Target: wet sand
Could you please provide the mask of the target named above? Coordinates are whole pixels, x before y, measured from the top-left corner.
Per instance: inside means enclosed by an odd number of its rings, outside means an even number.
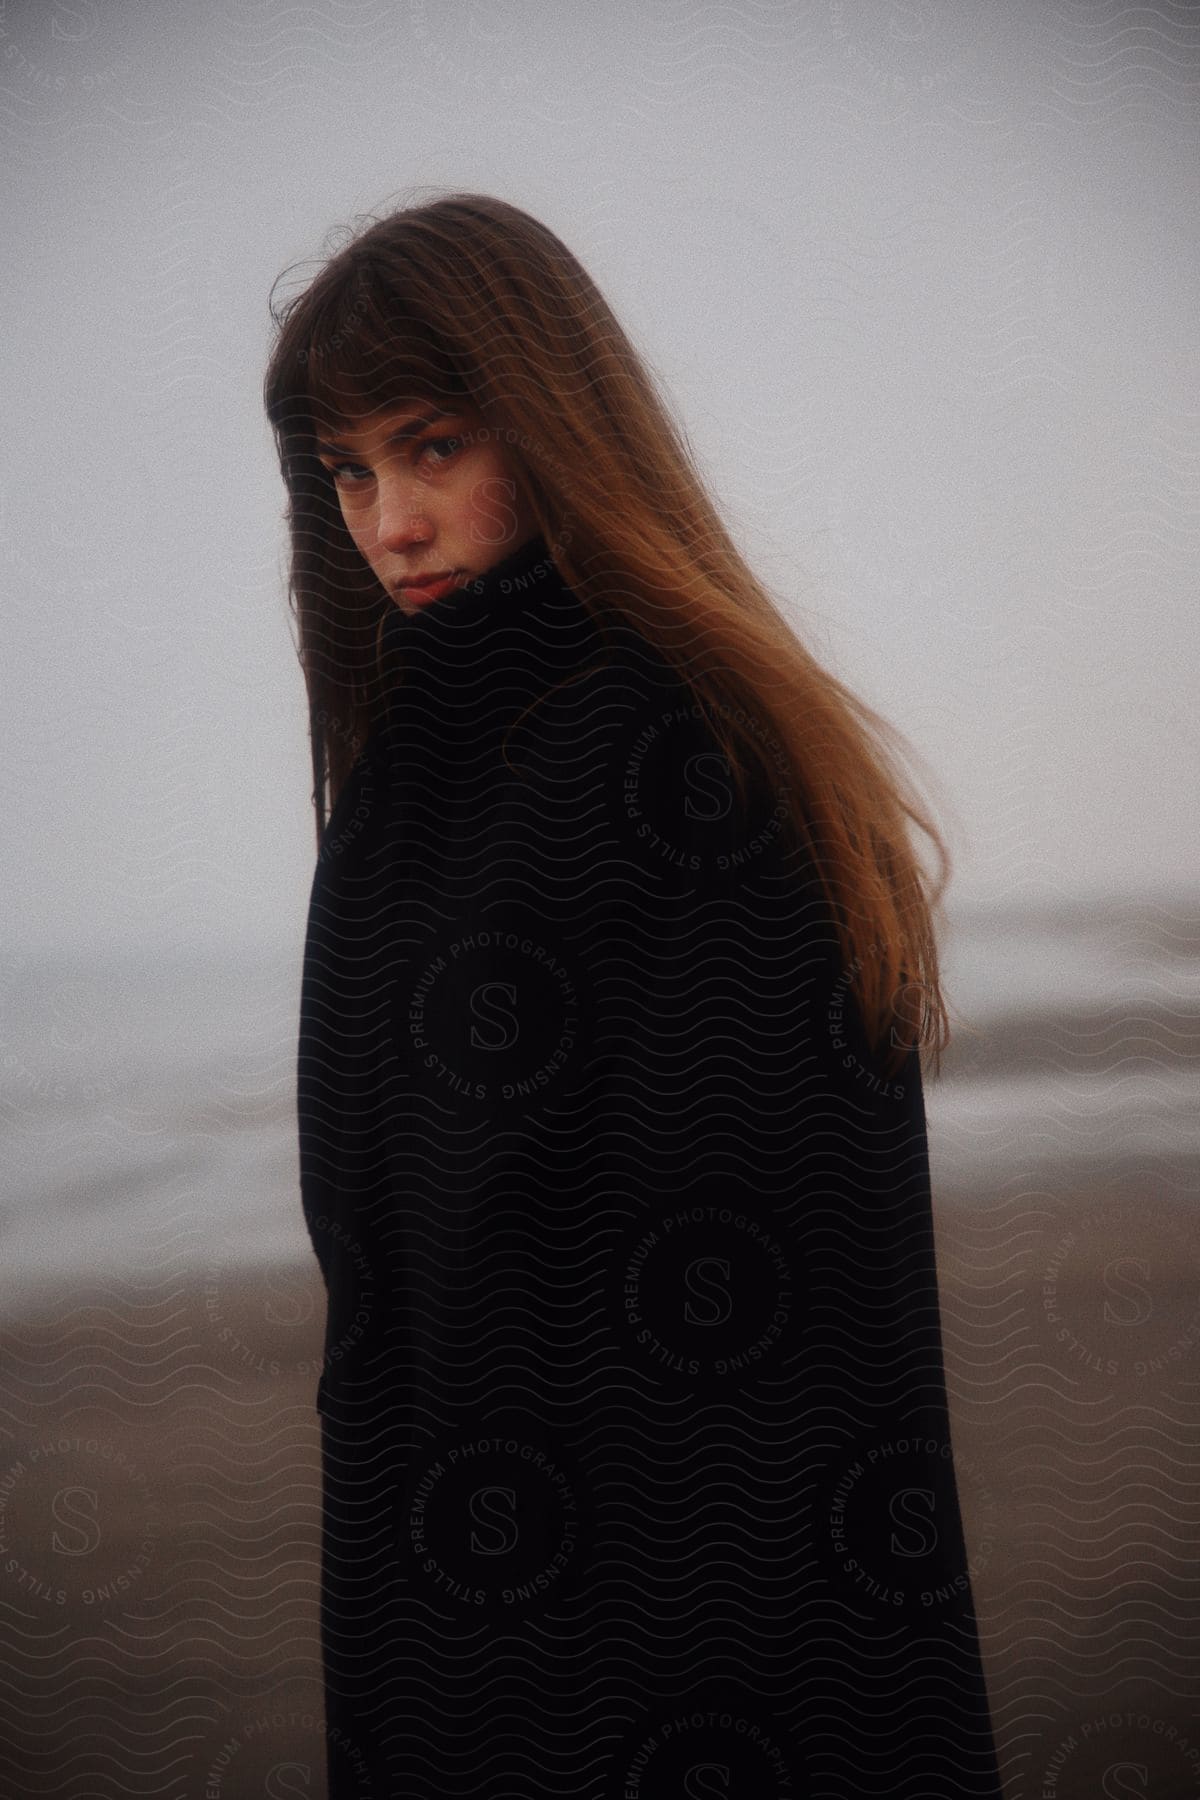
[[[147,1274],[54,1296],[0,1328],[0,1637],[7,1648],[0,1711],[0,1791],[23,1796],[116,1794],[203,1797],[325,1791],[319,1645],[320,1437],[314,1399],[324,1321],[324,1292],[315,1266],[247,1270],[231,1253],[189,1276]],[[1196,1383],[1200,1266],[1186,1215],[1162,1195],[1110,1190],[1050,1195],[1017,1189],[937,1202],[939,1263],[956,1466],[997,1735],[1010,1796],[1084,1795],[1126,1760],[1148,1767],[1148,1792],[1200,1792],[1184,1734],[1198,1629],[1190,1576],[1195,1531]]]

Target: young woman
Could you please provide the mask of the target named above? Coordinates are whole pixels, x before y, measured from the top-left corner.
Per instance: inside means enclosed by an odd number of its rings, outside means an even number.
[[[301,1198],[329,1295],[320,1412],[324,1491],[322,1634],[332,1795],[593,1800],[665,1795],[975,1797],[1001,1794],[949,1436],[920,1063],[947,1039],[932,920],[948,860],[889,757],[886,725],[818,665],[735,549],[645,368],[584,268],[546,226],[499,199],[457,193],[371,223],[280,311],[264,393],[290,501],[291,587],[309,702],[318,849],[303,970],[298,1081]],[[907,836],[913,822],[939,850],[942,882],[932,894]]]

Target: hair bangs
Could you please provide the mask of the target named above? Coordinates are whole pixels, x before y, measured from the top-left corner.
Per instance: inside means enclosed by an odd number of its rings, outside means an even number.
[[[344,273],[332,291],[319,299],[297,351],[299,391],[310,432],[350,430],[373,415],[411,403],[461,401],[469,393],[453,351],[432,321],[413,308],[411,300],[385,283],[384,272],[368,262]]]

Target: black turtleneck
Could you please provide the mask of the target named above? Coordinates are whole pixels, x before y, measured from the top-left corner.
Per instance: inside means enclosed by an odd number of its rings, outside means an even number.
[[[609,616],[601,627],[577,592],[568,585],[539,534],[476,579],[409,615],[393,609],[382,632],[380,664],[384,678],[385,712],[368,741],[372,780],[405,808],[405,828],[415,832],[422,818],[440,839],[472,842],[471,816],[478,832],[498,830],[498,793],[517,767],[539,766],[544,789],[555,786],[555,765],[566,758],[572,779],[581,780],[580,749],[595,762],[601,742],[610,741],[595,772],[611,806],[617,774],[614,731],[635,713],[651,721],[692,706],[691,691],[631,621]],[[672,748],[680,754],[686,740],[696,753],[713,748],[704,727],[692,720],[671,732]],[[641,786],[653,806],[658,782]]]
[[[551,687],[592,665],[602,655],[602,640],[582,601],[563,579],[540,533],[474,580],[409,615],[396,610],[386,619],[380,653],[388,682],[388,712],[392,726],[408,725],[444,734],[441,743],[447,754],[482,752],[488,740]]]
[[[461,643],[527,611],[531,612],[563,591],[564,584],[542,533],[537,532],[526,542],[450,593],[408,615],[397,607],[384,630],[394,638],[399,635]]]

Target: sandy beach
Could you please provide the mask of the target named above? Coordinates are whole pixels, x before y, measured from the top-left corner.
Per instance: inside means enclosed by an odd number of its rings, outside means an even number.
[[[230,1254],[179,1280],[128,1279],[65,1292],[9,1321],[0,1333],[4,1441],[0,1461],[0,1599],[9,1654],[4,1793],[238,1796],[271,1791],[323,1792],[325,1755],[319,1656],[320,1435],[314,1404],[325,1302],[316,1266],[245,1268]],[[1192,1530],[1195,1351],[1190,1350],[1200,1285],[1178,1246],[1172,1272],[1169,1210],[1119,1192],[1052,1196],[1000,1191],[983,1205],[942,1197],[935,1209],[955,1459],[997,1734],[1011,1794],[1082,1794],[1113,1759],[1113,1743],[1156,1773],[1150,1791],[1191,1792],[1186,1730],[1187,1541]],[[1059,1217],[1102,1219],[1107,1205],[1115,1229],[1063,1245]],[[1129,1220],[1141,1216],[1141,1264],[1130,1261]],[[1117,1355],[1132,1328],[1146,1355]]]

